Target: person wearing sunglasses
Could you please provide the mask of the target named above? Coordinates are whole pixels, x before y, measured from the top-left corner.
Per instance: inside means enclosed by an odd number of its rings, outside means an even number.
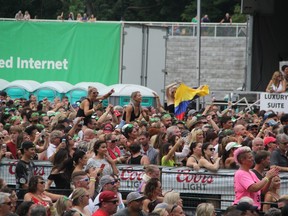
[[[9,197],[11,195],[8,193],[0,192],[0,215],[9,215],[7,214],[11,213],[11,201]]]
[[[118,201],[119,203],[119,198],[117,194],[117,183],[113,177],[109,175],[105,175],[103,176],[102,176],[99,182],[98,193],[99,191],[99,193],[94,200],[94,201],[93,205],[89,205],[90,210],[93,212],[95,212],[98,208],[100,206],[96,204],[99,203],[101,193],[104,192],[109,191],[113,191],[117,195]],[[122,197],[121,193],[119,196]],[[118,204],[117,207],[118,209]]]
[[[119,203],[118,198],[115,192],[111,191],[103,191],[105,192],[101,192],[99,196],[99,200],[96,204],[100,207],[99,208],[98,210],[94,212],[92,216],[110,216],[116,213],[117,211],[118,201]]]
[[[147,120],[149,120],[149,115],[148,117],[147,112],[148,110],[143,108],[141,105],[142,100],[142,96],[140,92],[141,91],[136,91],[131,93],[130,103],[127,105],[123,114],[123,122],[125,122],[127,124],[132,122],[138,119],[141,115]],[[125,123],[120,124],[123,126],[124,124]]]
[[[127,207],[117,212],[114,216],[124,216],[129,215],[140,216],[144,216],[145,214],[142,209],[143,207],[143,205],[144,195],[142,195],[138,192],[130,192],[127,196],[126,200],[127,206]]]
[[[213,158],[215,150],[215,149],[211,143],[209,142],[207,142],[202,145],[202,155],[198,163],[199,167],[201,168],[205,168],[210,171],[215,172],[220,168],[220,163],[221,157]]]
[[[85,216],[91,216],[91,212],[87,209],[85,207],[89,204],[89,200],[90,196],[88,192],[85,188],[78,188],[74,190],[71,197],[72,201],[73,208],[71,209],[77,211],[80,215]]]
[[[31,201],[35,203],[36,204],[44,206],[46,208],[48,216],[49,214],[50,216],[52,212],[55,211],[55,210],[52,203],[53,199],[54,201],[62,197],[62,195],[59,195],[55,194],[45,191],[45,182],[42,176],[32,176],[29,180],[28,188],[28,192],[26,193],[24,197],[24,201]]]
[[[102,104],[99,102],[106,99],[114,93],[114,89],[112,89],[106,94],[102,96],[99,96],[99,92],[98,92],[97,88],[90,86],[88,88],[88,95],[81,103],[78,110],[76,117],[84,117],[84,125],[87,125],[88,121],[88,119],[90,119],[93,113],[95,113],[98,108],[102,107]],[[97,103],[98,101],[98,103],[95,107],[94,105],[95,101]]]

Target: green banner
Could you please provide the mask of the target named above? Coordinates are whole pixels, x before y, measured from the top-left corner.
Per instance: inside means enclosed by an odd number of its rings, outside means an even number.
[[[39,82],[52,81],[65,81],[73,84],[86,81],[93,82],[99,82],[108,85],[118,83],[119,77],[120,51],[120,41],[121,25],[109,23],[56,22],[8,21],[2,21],[0,24],[0,78],[8,81],[19,80],[34,80]]]

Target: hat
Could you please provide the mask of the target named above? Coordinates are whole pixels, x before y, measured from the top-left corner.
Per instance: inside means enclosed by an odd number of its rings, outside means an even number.
[[[102,176],[99,182],[99,184],[100,190],[98,191],[102,191],[103,187],[107,184],[110,183],[115,182],[114,178],[112,176],[108,175],[103,175],[105,176]]]
[[[49,111],[47,111],[47,115],[48,117],[53,116],[57,115],[56,114],[55,111],[51,110]]]
[[[202,123],[202,121],[196,119],[198,118],[194,116],[192,119],[187,121],[186,123],[186,127],[189,129],[191,129],[191,127],[192,127],[198,124],[198,123]]]
[[[226,145],[225,149],[227,152],[233,148],[238,148],[242,146],[243,145],[241,145],[236,142],[230,142]]]
[[[264,141],[264,146],[266,146],[271,143],[276,142],[276,138],[272,137],[265,137],[263,141]]]
[[[258,207],[256,206],[254,206],[250,204],[247,202],[242,202],[240,203],[236,206],[236,208],[237,210],[244,211],[250,210],[253,211],[257,210]]]
[[[103,128],[103,132],[106,133],[110,133],[114,131],[114,128],[112,124],[108,123],[106,124],[104,124]]]
[[[187,116],[192,116],[196,113],[198,112],[194,109],[192,109],[188,112]]]
[[[35,146],[33,142],[29,141],[26,141],[21,144],[21,148],[19,149],[24,149],[35,148]]]
[[[99,204],[103,202],[116,201],[118,200],[118,198],[115,192],[111,191],[104,191],[100,193],[99,198],[99,203],[96,204]]]
[[[144,199],[144,195],[142,195],[138,192],[131,192],[127,195],[126,202],[129,203],[133,201],[137,201],[143,199]]]
[[[255,127],[258,128],[260,126],[256,125],[258,124],[252,123],[248,125],[247,130],[250,130]]]

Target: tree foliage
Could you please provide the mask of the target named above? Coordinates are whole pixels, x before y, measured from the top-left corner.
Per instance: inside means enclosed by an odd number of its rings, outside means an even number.
[[[1,7],[0,12],[1,17],[13,18],[19,10],[23,11],[28,10],[33,18],[36,16],[42,19],[54,19],[63,12],[64,14],[64,18],[67,18],[69,12],[73,12],[76,18],[77,13],[86,13],[89,15],[94,14],[98,20],[112,20],[117,21],[123,19],[127,21],[166,21],[175,22],[186,21],[190,22],[197,12],[197,0],[127,0],[8,0],[0,0]],[[245,21],[245,16],[240,14],[240,0],[201,0],[201,10],[203,15],[208,14],[211,21],[214,22],[219,22],[226,12],[233,14],[233,21]]]

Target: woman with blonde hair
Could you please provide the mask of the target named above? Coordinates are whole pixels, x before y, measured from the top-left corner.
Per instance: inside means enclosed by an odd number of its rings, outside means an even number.
[[[199,216],[216,216],[216,214],[214,206],[210,203],[202,203],[198,205],[196,209],[196,214],[194,215]]]
[[[99,93],[97,89],[97,88],[90,86],[88,88],[88,96],[82,101],[78,110],[77,113],[76,117],[84,117],[84,125],[87,125],[93,113],[95,113],[96,110],[102,106],[101,101],[108,98],[110,96],[114,93],[114,89],[112,89],[106,94],[102,96],[98,97]],[[94,104],[95,102],[99,102],[98,103],[95,107]]]
[[[91,213],[87,210],[83,208],[89,204],[89,200],[90,196],[88,191],[84,188],[78,188],[74,190],[71,197],[72,201],[73,208],[71,208],[81,214],[79,215],[86,216],[91,216]]]
[[[180,193],[179,193],[175,191],[170,191],[166,193],[165,193],[163,202],[168,204],[171,205],[180,205],[178,206],[183,207],[183,201],[180,196]]]
[[[199,128],[195,128],[191,131],[192,137],[192,138],[191,142],[202,143],[204,142],[204,137],[203,130]]]
[[[60,198],[55,202],[54,206],[56,210],[56,216],[61,216],[63,212],[70,210],[72,207],[72,200],[65,196]]]
[[[126,107],[124,112],[123,115],[123,121],[121,125],[123,126],[125,121],[126,125],[128,123],[130,123],[138,119],[140,117],[141,113],[142,115],[147,121],[149,120],[149,116],[147,115],[146,110],[142,108],[141,104],[142,100],[142,96],[139,90],[134,92],[132,92],[130,102]]]
[[[286,81],[283,77],[283,74],[281,72],[277,71],[275,71],[272,76],[272,78],[267,86],[266,91],[266,92],[271,93],[282,93],[286,91]]]

